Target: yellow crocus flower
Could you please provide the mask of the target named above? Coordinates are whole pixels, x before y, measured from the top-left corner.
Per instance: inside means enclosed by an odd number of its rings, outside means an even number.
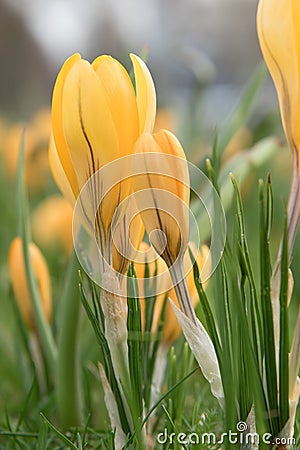
[[[132,160],[136,172],[141,174],[133,177],[133,188],[136,193],[136,199],[146,231],[153,246],[169,267],[174,263],[179,255],[183,256],[187,248],[189,228],[189,209],[188,211],[190,193],[188,168],[184,151],[176,137],[170,131],[162,130],[154,134],[144,133],[135,144],[135,153],[142,156]],[[157,229],[161,231],[164,235],[157,233]]]
[[[81,189],[89,178],[100,169],[112,161],[131,154],[135,143],[140,134],[146,131],[151,131],[154,125],[156,109],[156,97],[154,85],[149,71],[144,62],[138,56],[130,55],[133,65],[135,80],[135,90],[128,74],[122,65],[112,57],[106,55],[98,56],[91,65],[78,54],[74,54],[64,64],[57,78],[53,93],[52,108],[52,128],[53,136],[50,141],[49,153],[51,166],[54,177],[63,193],[73,204],[77,198]],[[119,183],[106,195],[98,209],[98,213],[104,233],[109,229],[116,207],[128,195],[130,188],[130,181]],[[91,204],[95,206],[103,180],[101,179],[95,189],[91,193]],[[120,180],[122,177],[122,168],[120,164]],[[85,202],[84,208],[90,208]]]
[[[290,146],[298,161],[298,154],[300,147],[300,129],[299,125],[300,109],[300,5],[299,1],[293,0],[260,0],[258,5],[257,22],[258,35],[261,48],[264,58],[274,82],[278,96],[283,127]]]
[[[25,268],[23,250],[23,246],[21,238],[17,237],[11,243],[8,256],[8,261],[9,273],[14,293],[16,299],[21,313],[25,323],[33,332],[36,328],[31,302]],[[33,269],[36,278],[43,310],[46,319],[49,323],[51,320],[52,309],[51,290],[50,276],[46,262],[42,254],[37,246],[32,241],[29,245],[29,255]]]

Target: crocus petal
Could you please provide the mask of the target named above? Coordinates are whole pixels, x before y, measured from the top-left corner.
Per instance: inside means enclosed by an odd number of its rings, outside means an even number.
[[[89,177],[112,161],[119,158],[119,145],[116,131],[103,86],[96,73],[87,61],[81,60],[73,66],[65,83],[63,102],[63,115],[64,131],[80,186],[83,186]],[[82,204],[93,203],[95,212],[98,208],[102,197],[100,212],[102,222],[105,227],[109,226],[117,205],[126,197],[130,188],[130,183],[120,183],[107,194],[105,194],[111,186],[111,171],[107,165],[107,169],[90,181],[92,198],[88,201],[84,198]],[[114,177],[119,174],[118,178],[122,179],[122,164],[119,164],[118,169],[114,167]]]
[[[120,156],[124,156],[131,153],[135,142],[139,133],[139,122],[136,99],[134,89],[128,73],[118,61],[111,57],[106,55],[101,55],[93,62],[92,66],[100,80],[106,94],[106,98],[114,123],[119,141]]]
[[[81,187],[85,183],[87,179],[101,167],[108,163],[119,156],[118,149],[118,141],[111,113],[106,98],[106,94],[101,82],[89,63],[84,60],[79,60],[71,69],[65,81],[62,108],[62,119],[64,132],[74,166]]]
[[[258,34],[261,47],[264,57],[274,82],[278,93],[281,114],[284,130],[293,152],[300,148],[300,129],[298,125],[298,121],[300,110],[299,93],[300,57],[299,59],[300,39],[300,3],[297,1],[285,0],[260,0],[258,8],[257,21]]]
[[[129,54],[132,61],[134,70],[137,100],[139,119],[139,127],[140,133],[147,132],[152,132],[154,126],[156,111],[156,96],[155,87],[153,82],[152,77],[145,63],[137,56],[133,54]]]
[[[138,191],[143,191],[142,195],[137,194],[136,198],[146,230],[155,249],[165,260],[168,265],[173,265],[181,250],[184,254],[188,241],[189,219],[188,213],[189,197],[189,178],[188,167],[182,147],[174,135],[166,130],[162,130],[155,134],[145,133],[137,140],[134,151],[142,157],[133,158],[133,164],[136,175],[132,178],[133,190]],[[164,240],[160,233],[151,234],[154,230],[161,230],[165,236]]]
[[[57,185],[65,197],[70,203],[74,207],[76,200],[75,194],[79,191],[76,178],[74,181],[73,187],[75,188],[75,193],[72,189],[72,185],[70,184],[65,171],[62,166],[60,158],[58,156],[57,151],[53,137],[53,135],[51,135],[49,143],[49,150],[48,148],[49,156],[49,161],[53,177]]]
[[[167,130],[161,130],[153,135],[155,141],[163,152],[168,155],[173,155],[176,159],[173,160],[172,170],[172,176],[175,177],[177,182],[172,182],[173,188],[172,187],[168,185],[167,190],[170,187],[172,192],[180,198],[189,206],[190,189],[189,191],[189,177],[186,162],[186,157],[183,149],[180,143],[174,134]],[[180,158],[183,160],[183,164],[179,163],[177,158]],[[172,158],[169,162],[172,162]]]
[[[68,59],[67,59],[58,75],[54,88],[52,102],[52,124],[54,141],[57,149],[57,155],[60,161],[61,165],[72,188],[74,195],[78,196],[78,187],[77,180],[70,155],[68,146],[66,142],[63,128],[62,115],[62,105],[64,84],[70,70],[78,60],[82,59],[80,55],[76,53]]]

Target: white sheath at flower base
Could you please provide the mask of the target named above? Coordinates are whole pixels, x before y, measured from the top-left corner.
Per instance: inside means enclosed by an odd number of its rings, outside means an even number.
[[[172,305],[175,314],[193,354],[197,361],[204,376],[210,384],[212,392],[219,402],[222,407],[223,404],[224,395],[220,372],[219,366],[215,350],[212,342],[202,323],[197,319],[196,326],[193,321],[178,309],[172,300],[169,299]]]
[[[125,302],[122,298],[123,294],[120,288],[118,276],[112,269],[104,272],[102,280],[101,299],[101,305],[105,319],[105,334],[110,351],[115,375],[117,380],[125,409],[127,418],[129,419],[129,425],[132,426],[131,417],[126,395],[124,389],[129,386],[129,372],[128,357],[127,334],[127,314]]]
[[[127,320],[126,307],[122,297],[122,293],[116,273],[112,270],[108,270],[103,274],[101,294],[101,305],[105,319],[105,333],[110,350],[113,364],[115,370],[118,378],[122,379],[124,374],[124,370],[128,372],[128,359],[127,336]]]
[[[103,366],[99,362],[99,369],[100,377],[104,392],[104,399],[105,403],[108,413],[112,430],[115,430],[114,448],[117,450],[121,450],[124,446],[126,442],[126,437],[122,429],[117,404],[113,392],[109,383],[106,376]]]

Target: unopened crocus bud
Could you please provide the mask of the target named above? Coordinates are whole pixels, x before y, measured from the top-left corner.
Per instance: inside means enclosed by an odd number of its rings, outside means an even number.
[[[155,134],[145,133],[139,138],[135,146],[135,152],[137,157],[133,159],[134,171],[135,175],[132,180],[133,188],[136,193],[136,200],[148,235],[152,245],[169,267],[173,264],[179,256],[183,257],[187,247],[189,230],[189,199],[190,195],[189,182],[189,174],[185,154],[181,145],[175,136],[167,130],[162,130]]]
[[[26,274],[23,251],[23,246],[21,238],[17,237],[12,242],[10,246],[8,258],[9,273],[14,294],[22,316],[27,326],[32,330],[36,329],[34,317]],[[33,243],[29,243],[29,254],[34,273],[36,279],[44,314],[47,321],[51,322],[52,307],[50,278],[48,268],[44,258],[38,247]]]

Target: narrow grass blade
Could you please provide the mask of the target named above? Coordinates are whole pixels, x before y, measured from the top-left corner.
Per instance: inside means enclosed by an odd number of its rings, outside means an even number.
[[[249,306],[250,312],[250,324],[252,331],[252,337],[255,354],[257,355],[257,359],[260,366],[260,370],[262,370],[262,365],[261,344],[263,339],[262,322],[261,311],[259,303],[255,280],[250,258],[247,240],[243,206],[240,191],[233,175],[231,173],[231,179],[236,195],[236,200],[237,218],[239,227],[240,247],[242,262],[241,267],[249,283],[250,297],[250,302]]]
[[[264,351],[266,382],[266,388],[268,403],[268,412],[270,424],[270,431],[275,437],[279,432],[278,408],[277,391],[277,379],[276,356],[275,341],[274,336],[273,313],[271,299],[271,266],[269,248],[269,229],[270,215],[269,210],[266,211],[265,203],[264,186],[262,180],[260,182],[260,264],[261,286],[261,304],[264,327],[263,326],[264,336]],[[270,202],[268,199],[267,206],[270,206]]]
[[[142,341],[141,314],[140,303],[138,296],[138,288],[136,276],[133,265],[131,264],[128,271],[127,286],[127,299],[128,313],[127,318],[128,340],[128,351],[129,367],[132,391],[135,401],[136,410],[138,417],[142,417],[143,404],[142,400],[143,396],[143,364]]]
[[[211,339],[214,345],[215,350],[219,360],[221,355],[221,348],[218,334],[214,317],[207,297],[202,285],[200,278],[198,265],[194,257],[192,252],[189,247],[190,257],[193,263],[193,268],[194,280],[200,301],[200,305],[202,306],[204,313],[207,325],[207,329]]]
[[[43,413],[40,413],[41,416],[44,421],[47,425],[57,436],[62,442],[68,446],[67,448],[71,448],[73,450],[79,450],[77,446],[66,436],[62,433],[47,419]]]
[[[30,232],[29,228],[28,207],[24,178],[24,158],[25,138],[24,133],[21,140],[17,174],[17,200],[18,222],[18,232],[22,239],[26,275],[28,282],[28,287],[39,334],[41,339],[42,349],[47,360],[49,367],[54,367],[57,354],[56,344],[55,344],[51,329],[44,316],[37,284],[30,258],[29,253]]]
[[[280,328],[279,351],[279,394],[280,430],[282,430],[289,418],[289,338],[288,315],[288,281],[289,277],[288,273],[289,269],[288,242],[288,236],[287,213],[285,213],[285,220],[282,244],[281,263],[281,273],[280,296],[279,298],[280,302]]]
[[[141,429],[142,429],[144,425],[145,425],[152,414],[156,409],[162,402],[164,400],[169,397],[172,392],[176,389],[184,382],[192,376],[199,368],[197,367],[192,370],[185,376],[181,379],[174,385],[163,394],[158,401],[154,403],[154,404],[147,412],[141,424]],[[129,447],[134,438],[134,432],[133,434],[128,441],[125,446],[124,449],[125,450]]]
[[[79,266],[76,255],[73,251],[68,266],[60,304],[59,325],[58,349],[56,373],[57,401],[60,420],[61,425],[67,429],[71,426],[80,426],[82,419],[82,411],[83,405],[80,361],[79,358],[79,343],[78,339],[80,315],[80,293],[78,283],[78,270]]]

